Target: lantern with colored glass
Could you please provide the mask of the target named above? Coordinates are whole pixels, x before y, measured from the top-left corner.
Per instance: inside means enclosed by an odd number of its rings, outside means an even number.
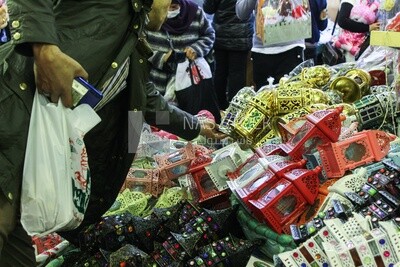
[[[267,134],[271,131],[271,118],[274,116],[280,116],[294,111],[309,105],[319,103],[328,103],[328,99],[323,91],[316,89],[291,86],[294,83],[289,83],[287,84],[283,84],[281,88],[274,90],[265,90],[258,92],[256,96],[251,99],[247,108],[242,112],[244,112],[233,125],[233,129],[239,135],[250,141],[254,145],[258,143]]]
[[[224,133],[232,136],[233,132],[231,126],[235,120],[242,111],[247,105],[250,99],[255,96],[256,93],[252,87],[245,87],[238,91],[238,92],[232,99],[229,106],[226,111],[225,111],[220,123],[219,130]]]
[[[390,147],[390,142],[396,139],[394,135],[378,130],[364,130],[366,131],[359,132],[344,140],[333,143],[326,143],[318,147],[318,148],[324,168],[329,178],[342,177],[345,173],[347,171],[374,161],[381,161],[387,154]]]
[[[325,143],[336,142],[338,139],[341,132],[341,118],[340,114],[344,107],[337,107],[336,109],[324,110],[320,110],[306,116],[307,119],[301,127],[289,141],[280,145],[281,149],[286,153],[294,160],[300,160],[304,154],[308,154],[312,153],[316,150],[317,146]]]
[[[322,168],[318,167],[313,170],[303,169],[294,169],[284,174],[284,178],[281,179],[267,191],[255,200],[249,200],[249,203],[254,206],[255,215],[260,221],[265,221],[270,225],[272,229],[278,233],[290,233],[289,225],[297,219],[301,213],[303,213],[307,207],[307,203],[312,204],[317,196],[319,184],[318,179],[318,174]]]
[[[357,111],[356,114],[359,124],[359,130],[374,129],[378,128],[387,121],[393,118],[396,112],[397,101],[396,92],[392,91],[390,92],[384,92],[377,94],[373,94],[362,97],[360,100],[354,102],[353,105]]]

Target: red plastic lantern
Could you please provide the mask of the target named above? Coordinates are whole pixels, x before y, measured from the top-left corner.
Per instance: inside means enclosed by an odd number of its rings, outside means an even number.
[[[340,114],[343,109],[342,105],[336,109],[320,110],[306,116],[307,121],[303,124],[293,137],[286,143],[280,144],[280,148],[294,160],[300,160],[304,154],[309,154],[316,150],[317,146],[325,143],[336,142],[338,139],[341,132],[341,119]]]
[[[345,173],[347,171],[374,161],[379,161],[387,155],[390,147],[390,142],[394,140],[396,136],[379,130],[367,130],[355,134],[347,139],[334,143],[327,143],[317,148],[320,154],[324,170],[326,171],[328,178],[342,177]]]
[[[321,169],[317,167],[315,170],[300,169],[296,169],[284,174],[284,178],[281,179],[269,190],[263,194],[256,200],[248,200],[254,207],[255,212],[254,215],[260,220],[266,221],[270,225],[272,229],[278,233],[282,233],[282,231],[289,233],[288,225],[298,218],[300,214],[304,212],[307,207],[307,203],[312,203],[318,195],[318,188],[319,184],[318,179],[318,173]]]

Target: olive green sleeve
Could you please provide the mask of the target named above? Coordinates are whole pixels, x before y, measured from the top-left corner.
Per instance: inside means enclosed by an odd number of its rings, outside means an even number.
[[[17,51],[28,56],[32,56],[32,52],[31,43],[41,43],[58,44],[58,40],[56,30],[55,18],[53,10],[54,4],[54,0],[8,0],[7,2],[10,18],[10,26],[12,41],[16,46]]]

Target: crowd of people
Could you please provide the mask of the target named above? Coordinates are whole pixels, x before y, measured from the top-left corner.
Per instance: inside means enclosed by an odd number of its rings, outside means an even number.
[[[36,90],[57,104],[59,98],[66,107],[72,107],[71,85],[75,77],[82,77],[100,90],[113,89],[114,94],[97,113],[103,120],[85,136],[92,179],[92,191],[84,221],[78,229],[59,233],[74,244],[81,228],[97,221],[112,205],[126,176],[135,154],[128,152],[128,111],[141,111],[146,122],[191,141],[200,134],[212,139],[220,139],[225,136],[218,131],[218,125],[211,120],[202,120],[163,99],[169,79],[175,74],[177,64],[183,61],[204,57],[210,65],[213,74],[214,90],[220,110],[226,109],[230,101],[242,87],[252,84],[257,90],[268,83],[268,78],[272,77],[275,83],[306,59],[315,59],[320,31],[327,27],[326,0],[310,0],[312,19],[312,36],[308,39],[300,39],[266,46],[256,34],[255,29],[259,0],[129,0],[102,1],[42,0],[8,0],[0,6],[0,29],[9,29],[11,40],[0,45],[0,151],[0,266],[35,266],[34,251],[29,237],[19,222],[20,195],[23,165],[33,98]],[[344,28],[351,8],[348,0],[342,4],[345,14],[339,15],[339,25]],[[368,31],[376,29],[379,25],[359,25],[351,22],[355,31]],[[169,124],[158,124],[156,113],[162,111],[169,114]],[[196,122],[192,128],[185,128],[185,119]]]

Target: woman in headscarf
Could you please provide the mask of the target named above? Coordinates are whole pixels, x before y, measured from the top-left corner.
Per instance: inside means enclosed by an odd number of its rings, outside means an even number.
[[[172,0],[166,20],[162,26],[160,31],[155,32],[150,30],[147,34],[147,39],[154,53],[152,57],[149,59],[152,64],[152,68],[150,72],[150,79],[161,93],[165,94],[168,81],[171,76],[175,74],[177,64],[187,59],[194,60],[199,57],[206,57],[212,50],[215,38],[215,32],[209,21],[208,21],[204,12],[198,5],[188,0]]]
[[[194,3],[188,0],[173,0],[170,6],[166,20],[162,26],[161,30],[156,32],[148,32],[147,39],[154,53],[150,60],[153,66],[150,75],[150,80],[155,83],[156,87],[161,93],[165,92],[168,77],[171,71],[175,71],[170,69],[171,64],[166,64],[167,61],[173,62],[175,57],[181,57],[174,52],[184,52],[187,58],[194,60],[198,57],[206,57],[212,49],[215,38],[215,32],[210,23],[206,18],[203,10]],[[179,58],[178,61],[182,61],[182,58]]]

